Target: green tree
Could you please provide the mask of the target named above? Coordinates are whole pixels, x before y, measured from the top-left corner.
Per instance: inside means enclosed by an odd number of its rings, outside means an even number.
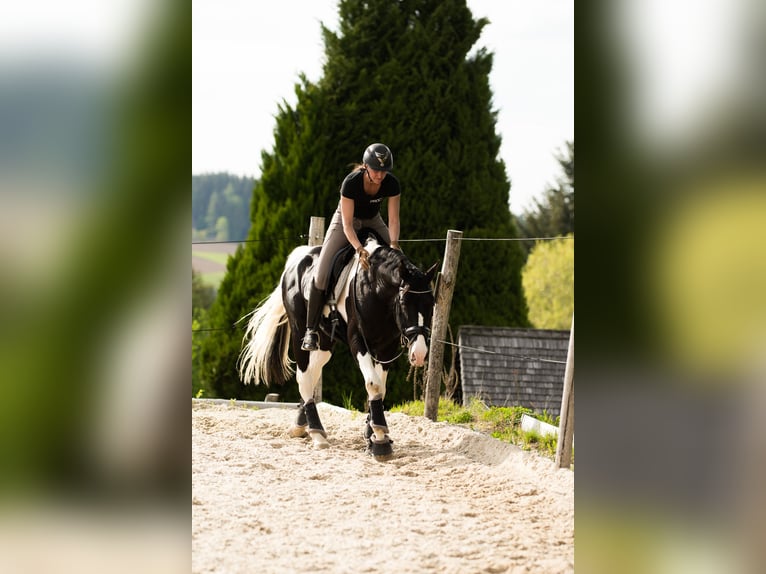
[[[245,238],[250,224],[249,217],[249,211],[247,208],[252,191],[252,186],[245,188],[238,189],[230,182],[223,191],[224,207],[221,215],[226,218],[228,227],[227,233],[228,235],[227,239],[236,240],[241,240]]]
[[[228,218],[224,216],[219,216],[216,222],[215,229],[216,233],[215,237],[217,241],[229,241],[229,225]]]
[[[214,191],[211,195],[209,200],[205,222],[205,227],[209,229],[215,229],[215,225],[218,220],[218,214],[221,209],[221,203],[220,199],[221,195],[218,191]]]
[[[522,281],[529,308],[529,319],[534,327],[548,329],[570,329],[574,307],[574,234],[568,234],[566,239],[543,241],[537,241],[522,272]]]
[[[210,286],[205,284],[202,279],[201,275],[192,268],[192,391],[193,397],[202,388],[200,362],[200,349],[203,341],[207,334],[207,313],[215,298],[215,290]]]
[[[312,84],[303,74],[294,89],[298,99],[295,108],[282,101],[276,119],[273,150],[261,153],[262,173],[251,200],[249,242],[230,259],[228,269],[211,312],[211,322],[222,331],[213,332],[203,350],[205,380],[213,394],[224,397],[261,398],[268,390],[242,386],[235,370],[243,331],[231,328],[276,286],[290,250],[302,242],[311,215],[330,217],[337,206],[339,184],[368,144],[379,140],[390,146],[394,154],[394,172],[402,183],[401,234],[404,250],[423,269],[441,258],[447,229],[463,230],[465,237],[504,238],[517,236],[508,205],[510,187],[502,160],[498,158],[501,141],[495,130],[496,118],[488,79],[494,57],[483,48],[474,49],[487,19],[474,19],[464,0],[412,0],[400,3],[383,0],[340,0],[338,33],[322,27],[326,57],[322,79]],[[451,316],[453,329],[461,323],[528,326],[520,272],[524,256],[515,241],[464,242]],[[365,395],[355,366],[346,352],[338,352],[325,370],[324,398],[340,403],[343,395],[352,395],[360,406]],[[398,365],[391,374],[387,400],[391,403],[410,398],[410,386],[394,383],[404,378],[406,365]],[[406,243],[410,238],[438,238],[433,242]],[[298,396],[294,384],[282,396]]]
[[[525,211],[523,215],[517,218],[517,224],[522,237],[548,237],[561,236],[574,232],[574,141],[566,142],[564,151],[559,151],[555,156],[558,162],[562,173],[556,178],[556,183],[546,189],[542,200],[535,198],[533,207]],[[527,256],[534,243],[531,241],[522,243]]]
[[[246,238],[250,225],[249,210],[249,204],[255,181],[251,178],[235,176],[225,172],[197,175],[192,176],[192,219],[193,237],[203,240],[216,237],[217,231],[215,227],[221,216],[226,217],[228,224],[228,237],[232,240],[239,241]]]
[[[207,311],[212,304],[215,298],[215,291],[213,287],[205,284],[200,274],[193,269],[192,270],[192,306],[193,318],[198,311]]]

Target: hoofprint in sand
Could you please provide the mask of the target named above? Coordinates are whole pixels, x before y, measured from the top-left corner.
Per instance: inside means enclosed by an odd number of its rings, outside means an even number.
[[[192,402],[192,572],[197,573],[261,573],[309,572],[330,573],[394,572],[401,573],[558,573],[574,571],[573,471],[557,468],[552,460],[466,428],[397,413],[385,413],[394,447],[394,459],[381,464],[365,453],[366,443],[362,435],[366,416],[321,402],[318,406],[331,446],[324,450],[313,450],[310,439],[290,438],[287,432],[296,416],[296,410],[275,408],[256,410],[239,406]]]

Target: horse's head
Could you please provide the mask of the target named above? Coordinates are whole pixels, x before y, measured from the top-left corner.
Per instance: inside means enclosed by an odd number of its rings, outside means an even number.
[[[397,322],[407,345],[409,364],[418,367],[423,366],[428,352],[431,325],[434,303],[434,295],[431,286],[438,263],[424,273],[416,268],[410,268],[400,283],[397,305]]]

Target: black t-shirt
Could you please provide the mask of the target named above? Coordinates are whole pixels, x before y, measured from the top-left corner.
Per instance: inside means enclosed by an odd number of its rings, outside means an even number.
[[[374,217],[379,213],[382,200],[386,197],[391,197],[400,195],[401,191],[398,179],[393,174],[388,173],[382,181],[378,191],[373,197],[364,192],[363,179],[365,172],[362,170],[355,170],[346,176],[341,185],[340,191],[342,196],[350,198],[354,200],[354,217],[360,219],[370,219]]]

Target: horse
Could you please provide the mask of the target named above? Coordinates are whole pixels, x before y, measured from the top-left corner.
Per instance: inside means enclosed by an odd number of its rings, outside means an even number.
[[[301,398],[297,419],[287,433],[292,437],[311,437],[313,448],[322,449],[330,447],[315,404],[314,392],[323,368],[329,362],[337,340],[346,343],[362,374],[368,397],[369,410],[363,435],[367,442],[367,451],[378,461],[388,461],[394,454],[384,413],[387,374],[395,360],[406,352],[410,365],[422,367],[427,357],[434,300],[432,285],[438,262],[424,273],[400,251],[392,248],[372,235],[362,241],[369,254],[369,269],[360,266],[358,254],[348,245],[347,264],[335,266],[320,323],[319,349],[311,352],[301,349],[301,338],[306,328],[308,295],[321,247],[299,246],[288,257],[278,285],[268,297],[249,315],[238,362],[239,375],[244,384],[283,384],[295,374]],[[290,349],[298,371],[292,367]]]

